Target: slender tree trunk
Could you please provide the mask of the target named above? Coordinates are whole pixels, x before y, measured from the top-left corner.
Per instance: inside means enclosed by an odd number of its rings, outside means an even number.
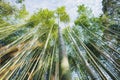
[[[67,56],[65,46],[62,35],[62,30],[60,26],[58,28],[59,42],[59,79],[62,80],[71,80],[71,77],[70,79],[71,76],[70,77],[69,66],[68,57]]]
[[[76,42],[69,30],[67,30],[69,34],[69,35],[71,38],[71,39],[75,46],[77,51],[78,51],[79,55],[83,62],[83,64],[86,68],[86,69],[89,73],[90,77],[91,75],[92,80],[97,80],[97,77],[94,73],[91,67],[90,68],[90,64],[89,64],[87,59],[86,61],[85,55],[84,57],[82,53],[79,48],[79,47]]]
[[[59,62],[56,62],[55,69],[55,80],[59,80]]]

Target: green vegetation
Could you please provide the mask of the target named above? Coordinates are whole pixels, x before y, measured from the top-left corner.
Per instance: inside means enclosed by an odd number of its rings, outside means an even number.
[[[37,12],[32,15],[28,18],[29,14],[26,9],[25,5],[24,5],[19,9],[16,7],[2,1],[0,1],[0,57],[0,80],[119,80],[120,78],[119,73],[120,75],[120,55],[119,44],[117,44],[119,39],[118,35],[120,34],[109,29],[109,27],[115,22],[111,23],[108,16],[104,15],[104,14],[99,17],[94,17],[92,13],[88,8],[83,5],[78,6],[78,15],[75,21],[73,26],[69,26],[70,22],[70,18],[64,6],[60,7],[59,6],[56,10],[42,9],[42,8]],[[22,2],[25,0],[17,0],[17,4]]]

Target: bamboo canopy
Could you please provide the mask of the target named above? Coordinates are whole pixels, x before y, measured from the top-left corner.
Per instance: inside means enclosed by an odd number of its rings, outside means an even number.
[[[69,16],[66,11],[64,7],[60,7],[55,10],[44,9],[40,9],[37,13],[33,14],[30,18],[22,23],[13,24],[6,22],[1,23],[0,26],[0,80],[119,80],[120,78],[120,46],[119,42],[120,38],[119,37],[120,33],[116,32],[113,30],[111,30],[103,24],[103,20],[102,17],[98,18],[94,17],[89,17],[89,14],[87,14],[87,11],[89,11],[86,7],[82,5],[83,6],[78,6],[78,16],[74,23],[76,24],[73,26],[69,26],[70,20]],[[60,24],[64,24],[64,28],[62,29]],[[117,40],[113,42],[112,43],[112,39]],[[11,14],[6,13],[7,16]],[[105,33],[105,31],[107,31],[110,33]],[[2,5],[4,3],[1,3],[0,6]],[[106,38],[106,35],[110,35],[108,36]],[[4,16],[5,17],[4,15],[0,15],[0,16]],[[0,17],[2,20],[4,19]]]

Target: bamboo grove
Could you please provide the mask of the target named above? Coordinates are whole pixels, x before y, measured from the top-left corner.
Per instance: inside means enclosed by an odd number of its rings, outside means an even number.
[[[105,15],[103,15],[99,17],[94,17],[89,9],[83,5],[78,6],[78,16],[76,20],[74,22],[74,26],[70,26],[70,18],[66,11],[64,6],[60,7],[59,6],[56,10],[42,9],[35,13],[29,18],[25,19],[24,17],[29,14],[25,11],[25,7],[24,5],[20,11],[19,10],[15,12],[14,11],[15,9],[8,4],[2,1],[0,1],[0,10],[1,8],[0,15],[0,80],[119,80],[120,78],[120,43],[119,45],[120,36],[119,38],[120,33],[115,31],[116,30],[110,30],[109,27],[112,24],[114,24],[114,20],[110,22],[108,17]],[[10,20],[7,18],[16,17],[14,16],[19,16],[15,18],[18,21],[14,22],[14,20]]]

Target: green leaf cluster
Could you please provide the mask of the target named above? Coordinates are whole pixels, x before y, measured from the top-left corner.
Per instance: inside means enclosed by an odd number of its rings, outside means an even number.
[[[31,26],[35,26],[39,24],[39,23],[43,26],[44,26],[48,27],[53,25],[53,23],[55,23],[54,17],[55,19],[54,12],[55,11],[51,11],[47,9],[40,9],[39,12],[36,13],[32,16],[31,17],[28,21],[29,22],[33,22],[33,25]]]
[[[62,22],[66,23],[70,21],[69,15],[67,13],[64,6],[57,8],[56,13],[58,16],[61,22]]]
[[[0,1],[0,16],[6,16],[12,14],[14,10],[12,6],[8,3],[6,3],[2,1]]]

